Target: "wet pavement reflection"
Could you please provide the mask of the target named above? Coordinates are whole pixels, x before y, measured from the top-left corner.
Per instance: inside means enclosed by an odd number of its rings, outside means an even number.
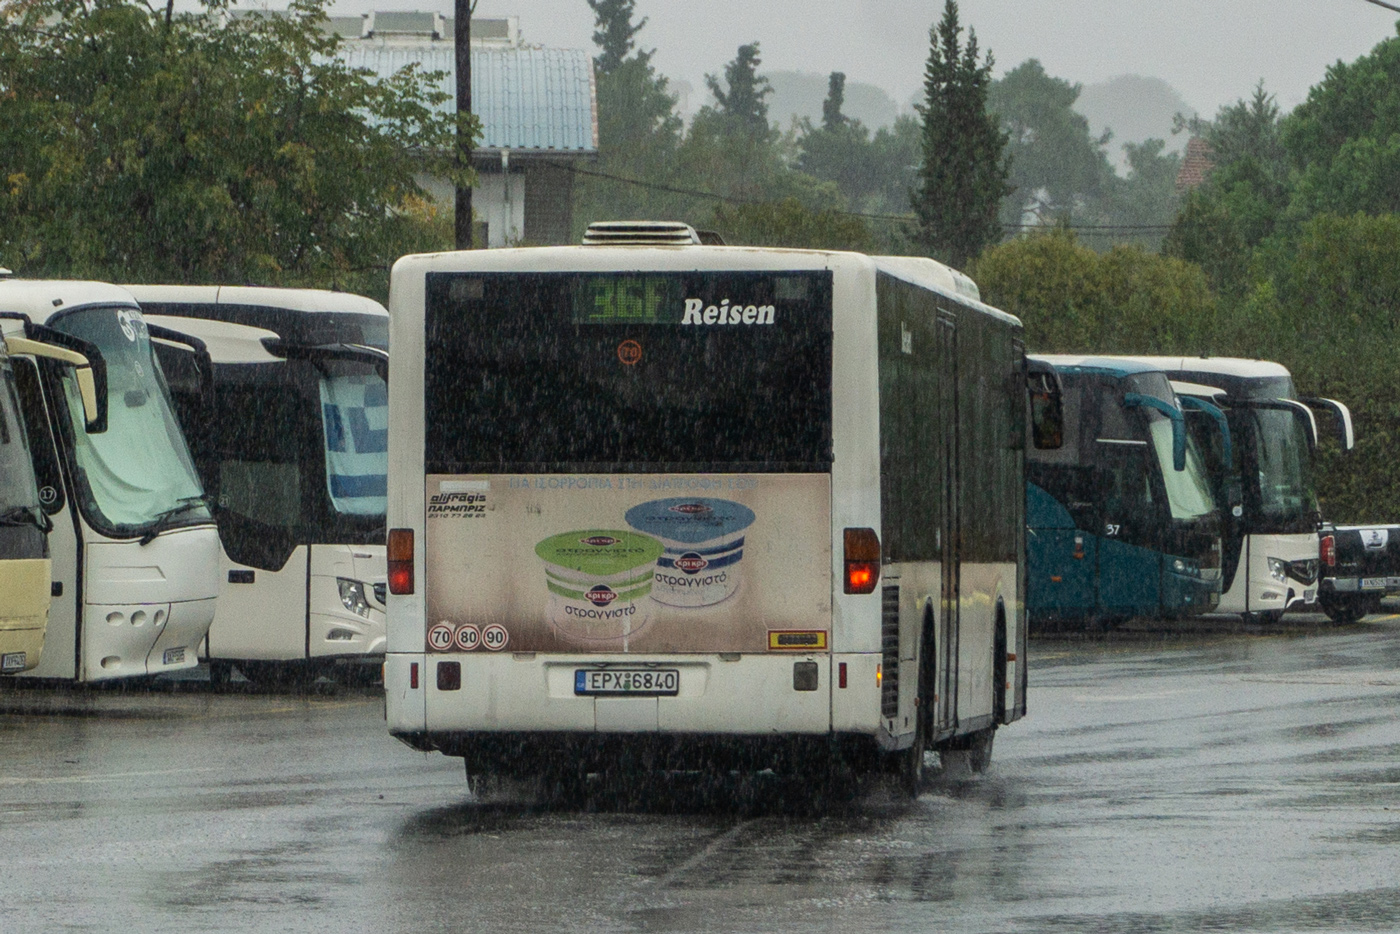
[[[384,734],[381,699],[365,689],[289,696],[248,690],[219,694],[191,681],[148,691],[0,688],[0,930],[595,931],[1384,931],[1400,929],[1400,619],[1387,615],[1348,627],[1296,620],[1267,633],[1203,624],[1184,634],[1137,626],[1107,636],[1034,640],[1029,718],[998,733],[992,769],[984,776],[936,774],[915,802],[877,781],[816,807],[800,777],[669,775],[594,798],[591,810],[543,810],[519,788],[472,797],[458,761],[413,753]]]

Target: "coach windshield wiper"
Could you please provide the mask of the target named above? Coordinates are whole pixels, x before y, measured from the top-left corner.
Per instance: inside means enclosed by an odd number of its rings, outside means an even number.
[[[207,505],[208,499],[206,494],[184,497],[177,501],[177,505],[157,514],[139,540],[139,545],[147,545],[169,527],[171,520],[180,514],[202,505]]]
[[[53,530],[52,520],[37,506],[16,506],[0,512],[0,526],[6,526],[11,527],[33,525],[46,535]]]

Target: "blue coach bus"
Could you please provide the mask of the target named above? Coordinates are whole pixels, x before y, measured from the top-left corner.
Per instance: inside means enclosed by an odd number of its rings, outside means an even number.
[[[1221,588],[1220,518],[1203,460],[1186,425],[1187,413],[1213,422],[1227,447],[1229,435],[1224,416],[1207,402],[1177,396],[1164,372],[1139,362],[1101,357],[1037,355],[1028,359],[1054,368],[1061,385],[1064,433],[1057,448],[1044,447],[1036,432],[1027,457],[1028,611],[1031,626],[1102,628],[1134,616],[1173,618],[1208,612],[1218,604]]]

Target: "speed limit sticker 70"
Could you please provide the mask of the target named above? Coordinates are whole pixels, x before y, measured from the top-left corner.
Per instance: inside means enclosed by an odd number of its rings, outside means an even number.
[[[444,623],[439,623],[431,627],[426,635],[429,647],[438,651],[447,651],[452,647],[454,639],[454,631],[451,625]]]

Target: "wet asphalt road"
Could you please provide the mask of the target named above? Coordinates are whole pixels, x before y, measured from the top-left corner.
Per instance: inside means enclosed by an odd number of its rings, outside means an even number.
[[[216,695],[194,682],[147,691],[0,689],[0,931],[541,931],[1302,931],[1400,931],[1400,618],[1390,616],[1343,629],[1290,619],[1281,634],[1206,623],[1185,636],[1138,630],[1100,638],[1033,641],[1031,717],[998,734],[992,769],[983,777],[938,775],[914,803],[877,784],[850,803],[816,813],[793,804],[801,789],[722,781],[703,797],[683,777],[622,812],[544,812],[508,798],[480,803],[468,794],[458,761],[413,753],[384,734],[380,699],[367,690],[290,696],[242,691]]]

